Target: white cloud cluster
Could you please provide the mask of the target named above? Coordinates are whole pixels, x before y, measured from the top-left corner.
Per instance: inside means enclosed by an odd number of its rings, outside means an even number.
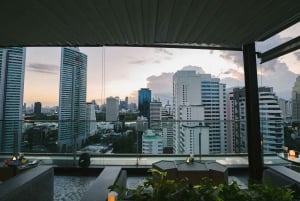
[[[299,62],[300,60],[300,51],[295,52],[294,54]]]

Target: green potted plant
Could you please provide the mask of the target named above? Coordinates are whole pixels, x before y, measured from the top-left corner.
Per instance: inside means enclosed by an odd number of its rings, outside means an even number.
[[[152,201],[294,201],[293,191],[289,189],[276,187],[276,188],[261,184],[250,184],[248,188],[244,190],[240,188],[236,182],[219,184],[220,185],[214,185],[212,180],[208,178],[204,178],[200,180],[198,185],[193,186],[189,184],[188,179],[177,180],[171,179],[167,179],[167,172],[162,172],[156,169],[149,169],[153,176],[147,178],[143,185],[139,185],[136,189],[129,189],[123,186],[115,184],[108,189],[116,191],[119,195],[118,200]]]

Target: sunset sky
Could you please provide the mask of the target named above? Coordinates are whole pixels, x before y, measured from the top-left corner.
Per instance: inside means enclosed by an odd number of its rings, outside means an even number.
[[[118,96],[123,100],[127,95],[130,102],[136,102],[137,91],[141,88],[146,87],[151,88],[153,97],[158,97],[164,102],[171,100],[172,94],[172,75],[177,71],[183,69],[193,69],[210,74],[221,79],[221,82],[226,83],[227,87],[240,86],[244,86],[243,73],[243,61],[241,52],[203,50],[187,49],[143,48],[115,47],[105,47],[105,66],[102,61],[102,47],[80,47],[80,51],[84,53],[88,56],[87,75],[87,102],[95,98],[98,104],[102,103],[101,99],[101,88],[102,67],[105,67],[105,97],[112,96]],[[59,73],[61,54],[61,47],[27,47],[26,52],[25,83],[24,90],[24,102],[28,105],[38,101],[42,102],[42,106],[53,106],[58,105],[59,83]],[[296,78],[300,72],[300,52],[299,50],[261,65],[258,62],[258,80],[259,86],[273,86],[277,95],[282,98],[289,99],[291,95],[291,89],[294,84]],[[299,35],[300,31],[299,24],[261,44],[257,44],[257,51],[263,51],[279,43]]]

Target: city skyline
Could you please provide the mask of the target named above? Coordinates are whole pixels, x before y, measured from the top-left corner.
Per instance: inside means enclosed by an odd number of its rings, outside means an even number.
[[[102,99],[111,96],[119,96],[122,101],[127,95],[130,102],[137,102],[137,91],[141,88],[149,88],[153,93],[153,97],[159,97],[164,104],[167,100],[171,100],[172,88],[172,84],[171,79],[175,72],[187,66],[198,71],[203,71],[216,77],[220,78],[222,83],[226,83],[227,87],[232,87],[244,85],[243,68],[243,61],[241,52],[209,50],[153,48],[129,47],[80,47],[80,51],[88,56],[87,73],[87,101],[96,100],[98,104],[101,104],[102,77],[103,68],[105,67],[105,95]],[[44,106],[58,106],[59,77],[60,47],[27,47],[25,75],[24,102],[28,105],[38,102],[42,102]],[[258,82],[259,86],[272,86],[279,97],[290,99],[291,95],[291,89],[300,71],[297,67],[300,59],[300,50],[294,52],[263,64],[258,64]],[[295,36],[299,30],[299,25],[286,32],[276,36],[267,41],[262,44],[257,44],[257,52],[273,46],[277,43],[288,39],[293,32]]]

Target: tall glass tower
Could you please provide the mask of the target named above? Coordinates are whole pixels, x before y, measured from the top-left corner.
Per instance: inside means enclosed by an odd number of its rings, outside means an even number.
[[[151,94],[151,90],[147,88],[141,88],[138,92],[138,105],[139,115],[142,116],[146,117],[148,120],[149,122],[150,118],[150,110]]]
[[[23,121],[22,115],[23,95],[24,81],[25,59],[26,49],[22,47],[18,47],[16,48],[0,48],[0,151],[5,152],[16,152],[20,151],[21,143],[22,119]]]
[[[87,75],[87,55],[80,52],[79,48],[69,47],[63,47],[61,51],[60,85],[59,98],[59,124],[58,143],[60,151],[65,152],[69,152],[76,149],[81,147],[84,142],[85,138],[86,114],[86,97]]]

